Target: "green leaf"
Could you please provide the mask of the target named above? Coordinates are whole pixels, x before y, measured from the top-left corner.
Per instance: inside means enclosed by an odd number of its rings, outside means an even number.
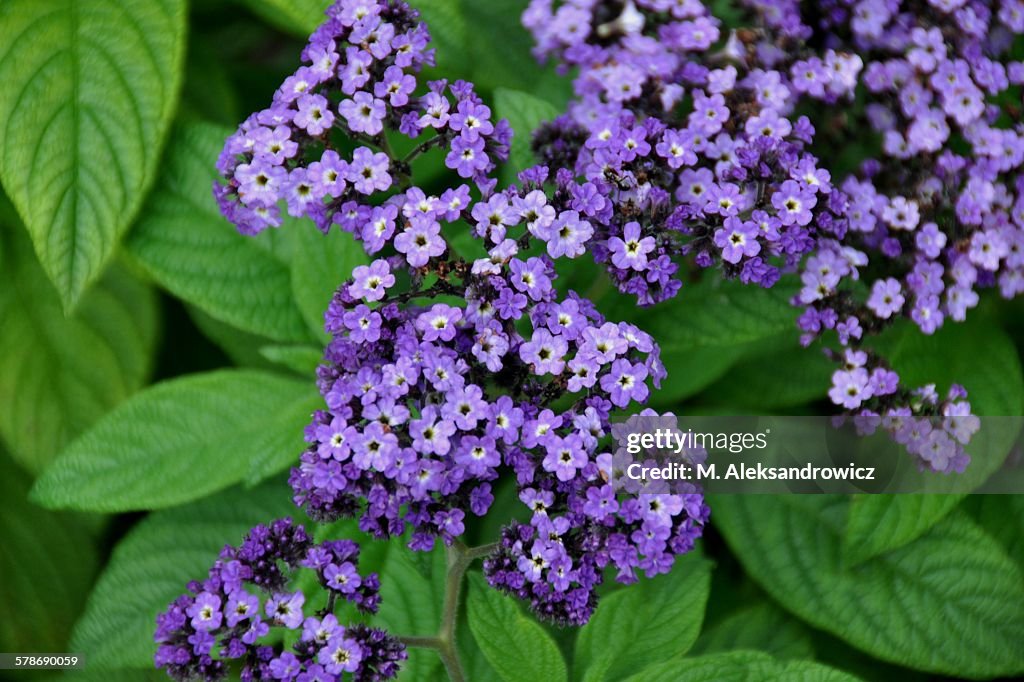
[[[93,669],[151,667],[155,646],[152,639],[156,617],[175,597],[184,592],[188,581],[203,578],[225,544],[237,545],[252,526],[296,513],[289,490],[281,481],[275,481],[250,490],[234,488],[192,504],[152,514],[139,523],[119,542],[88,600],[85,613],[75,627],[69,650],[87,653],[87,665]]]
[[[582,672],[582,679],[592,682],[599,680],[619,680],[640,667],[679,656],[687,652],[697,639],[703,619],[710,588],[711,562],[696,554],[692,553],[678,559],[670,572],[616,591],[602,598],[590,622],[581,629],[576,644],[574,669]]]
[[[196,306],[211,316],[245,331],[283,342],[307,341],[311,338],[302,315],[293,298],[290,265],[268,244],[276,235],[243,236],[221,216],[211,192],[216,173],[215,162],[229,130],[217,126],[193,123],[178,126],[171,138],[159,183],[150,197],[141,219],[125,241],[128,252],[155,281],[178,297]]]
[[[0,5],[0,84],[0,136],[4,141],[0,162],[0,179],[29,230],[44,270],[55,284],[65,310],[77,303],[89,283],[97,279],[139,208],[153,180],[162,145],[175,108],[183,58],[186,13],[184,0],[7,0]]]
[[[100,281],[86,293],[73,314],[65,318],[59,296],[42,270],[21,226],[0,223],[0,267],[5,281],[0,290],[0,433],[15,459],[30,472],[38,475],[67,443],[147,382],[154,353],[158,326],[156,299],[152,290],[118,267],[110,268]]]
[[[501,679],[505,682],[557,682],[567,679],[566,664],[555,642],[534,619],[526,617],[512,599],[488,586],[482,577],[474,573],[470,577],[470,588],[467,604],[469,626],[478,645],[487,660]]]
[[[415,0],[412,5],[421,12],[421,18],[428,24],[433,46],[437,52],[436,57],[437,69],[441,71],[454,71],[460,68],[471,68],[473,61],[470,55],[470,33],[463,7],[463,0]]]
[[[891,362],[907,386],[914,387],[935,382],[939,390],[944,392],[954,381],[967,387],[973,411],[982,415],[1018,415],[1024,410],[1024,376],[1016,349],[1011,339],[998,327],[982,318],[972,318],[963,324],[946,326],[931,338],[914,329],[906,331],[891,350]],[[937,495],[889,495],[858,496],[852,504],[843,541],[846,560],[855,563],[907,544],[926,532],[954,508],[965,495],[959,494]],[[985,425],[975,440],[975,451],[994,455],[1007,452],[1016,435],[1011,432],[1001,433],[995,422]],[[1002,461],[994,457],[975,457],[965,474],[974,478],[979,484],[996,470]],[[956,353],[949,353],[950,348],[958,349]]]
[[[811,661],[779,661],[764,653],[751,651],[736,651],[728,653],[716,654],[664,663],[646,668],[641,672],[628,678],[628,682],[773,682],[856,682],[858,678],[842,671]]]
[[[701,395],[701,404],[725,406],[735,411],[749,410],[753,414],[763,414],[769,411],[781,411],[823,399],[831,383],[830,378],[835,366],[817,347],[797,349],[794,331],[791,347],[778,352],[753,354],[741,360]]]
[[[808,629],[802,624],[768,601],[763,601],[752,606],[743,608],[728,615],[723,620],[704,630],[690,651],[690,655],[726,652],[744,649],[750,649],[767,652],[779,658],[789,659],[812,658],[814,653]]]
[[[661,389],[652,394],[652,400],[659,404],[669,404],[696,393],[724,375],[736,362],[750,354],[764,351],[767,343],[774,343],[780,337],[790,340],[796,333],[796,311],[788,302],[795,290],[792,281],[783,280],[771,289],[743,285],[738,282],[706,277],[699,283],[683,287],[678,296],[671,301],[639,312],[625,308],[623,303],[613,310],[613,319],[630,319],[658,340],[670,378]]]
[[[494,93],[495,117],[508,119],[515,133],[511,145],[506,182],[514,182],[516,173],[536,163],[531,147],[532,131],[542,122],[553,119],[559,114],[559,110],[551,103],[525,92],[503,88],[497,88]]]
[[[855,495],[852,501],[843,538],[844,560],[853,565],[911,542],[929,530],[959,504],[964,495],[957,494],[904,494],[900,495]]]
[[[387,552],[377,557],[381,564],[381,607],[373,622],[394,633],[421,636],[435,636],[440,626],[445,592],[446,565],[444,551],[439,547],[429,553],[413,552],[405,546],[405,538],[394,538],[385,545]],[[447,679],[441,660],[434,650],[410,649],[410,659],[403,664],[399,681],[415,682]],[[361,560],[360,569],[365,570]]]
[[[303,447],[302,430],[320,399],[310,383],[252,370],[223,370],[164,381],[142,392],[100,420],[98,424],[71,445],[37,481],[32,498],[47,507],[109,512],[162,508],[194,500],[247,478],[251,483],[279,470],[294,460]]]
[[[468,30],[469,64],[470,74],[459,73],[459,77],[468,77],[482,91],[493,91],[499,88],[508,88],[531,93],[551,102],[562,110],[571,93],[571,79],[557,75],[553,68],[540,65],[532,55],[533,39],[521,24],[521,16],[527,5],[521,0],[459,0]],[[439,62],[440,66],[451,71],[460,65]]]
[[[190,38],[178,115],[178,120],[204,120],[228,126],[236,125],[242,116],[240,99],[235,84],[211,37],[198,33],[193,33]]]
[[[784,607],[810,623],[883,660],[929,672],[962,677],[1010,676],[1024,672],[1024,652],[1018,644],[1024,640],[1024,576],[996,541],[961,511],[954,511],[914,542],[851,567],[842,562],[841,539],[848,507],[848,498],[816,495],[788,496],[715,496],[712,501],[715,523],[751,577]]]
[[[325,235],[307,221],[300,224],[284,225],[282,229],[288,229],[290,240],[291,279],[295,300],[313,335],[325,341],[330,337],[324,330],[324,312],[328,307],[337,288],[346,280],[350,278],[355,267],[369,263],[368,255],[352,236],[337,229]]]
[[[916,329],[907,329],[897,340],[889,355],[893,367],[909,387],[935,383],[940,393],[944,393],[952,383],[961,383],[967,390],[974,413],[984,416],[1015,415],[1024,414],[1024,375],[1014,343],[1000,327],[980,316],[975,316],[960,324],[947,324],[932,336],[925,336]]]
[[[218,347],[234,365],[247,368],[273,370],[275,364],[260,352],[266,346],[278,344],[266,337],[243,331],[227,323],[221,321],[207,314],[194,305],[187,305],[186,310],[191,321],[206,338]],[[208,368],[212,369],[225,363],[218,363]]]
[[[260,354],[265,358],[275,364],[286,367],[302,375],[309,377],[313,376],[323,357],[323,351],[316,347],[305,345],[281,346],[271,345],[260,348]]]
[[[307,38],[325,19],[325,10],[331,4],[331,0],[237,0],[242,4],[271,24],[289,32],[298,38]]]
[[[3,530],[3,550],[0,554],[0,610],[4,615],[0,620],[0,649],[7,652],[66,652],[70,625],[81,611],[97,566],[97,557],[89,536],[75,518],[33,507],[27,499],[30,481],[0,449],[0,526]]]
[[[972,497],[967,505],[971,513],[984,529],[1000,542],[1018,565],[1024,570],[1024,495],[978,495]]]

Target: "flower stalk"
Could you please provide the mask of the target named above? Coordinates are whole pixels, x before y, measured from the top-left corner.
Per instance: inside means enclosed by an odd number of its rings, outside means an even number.
[[[466,571],[476,559],[484,557],[497,548],[498,543],[491,543],[474,547],[469,547],[457,540],[446,548],[446,573],[444,603],[439,631],[436,636],[403,636],[399,638],[407,647],[432,649],[436,651],[444,664],[451,682],[463,682],[467,679],[458,654],[456,635],[462,588]]]

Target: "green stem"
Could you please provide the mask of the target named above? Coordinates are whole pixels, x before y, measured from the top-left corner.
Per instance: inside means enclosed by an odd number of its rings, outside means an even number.
[[[406,646],[432,649],[436,651],[444,664],[451,682],[466,682],[466,677],[458,655],[456,637],[458,617],[463,580],[466,572],[472,562],[487,555],[495,549],[497,542],[470,548],[457,540],[446,549],[446,573],[444,603],[439,632],[435,637],[404,636],[399,638]]]

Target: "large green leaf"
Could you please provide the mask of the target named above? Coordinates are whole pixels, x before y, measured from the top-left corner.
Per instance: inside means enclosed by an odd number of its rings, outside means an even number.
[[[296,303],[314,335],[325,341],[329,338],[324,329],[324,312],[330,303],[334,293],[342,282],[350,278],[355,267],[370,262],[365,252],[352,236],[339,230],[335,230],[325,235],[308,222],[288,226],[292,286]]]
[[[469,63],[457,65],[440,62],[441,67],[458,75],[458,66],[468,67],[470,74],[459,76],[468,77],[483,91],[492,91],[498,88],[509,88],[532,93],[563,109],[571,93],[571,79],[556,74],[552,67],[539,65],[530,52],[534,46],[532,37],[521,24],[521,16],[527,5],[521,0],[459,0],[467,28],[467,42],[469,46]]]
[[[753,353],[740,361],[701,395],[701,404],[726,407],[736,413],[763,414],[769,412],[787,413],[787,409],[823,400],[831,383],[830,378],[836,366],[816,347],[798,349],[795,330],[788,348],[768,353]]]
[[[547,682],[559,682],[567,679],[566,664],[555,642],[533,618],[526,617],[511,597],[502,594],[487,585],[483,577],[473,573],[471,577],[467,608],[470,629],[478,645],[497,674],[505,682],[534,682],[540,680]]]
[[[150,387],[107,415],[66,450],[36,483],[32,498],[48,507],[109,512],[162,508],[194,500],[245,479],[252,481],[268,476],[294,460],[303,447],[302,430],[321,398],[308,382],[252,370],[223,370],[170,380]]]
[[[461,68],[472,68],[470,45],[470,31],[462,5],[463,0],[414,0],[410,4],[420,11],[422,19],[427,23],[430,31],[432,45],[437,51],[436,60],[439,70],[455,71]]]
[[[869,495],[854,495],[850,508],[843,539],[844,559],[852,565],[907,544],[926,532],[959,504],[963,496],[958,494],[925,494]]]
[[[1015,561],[1024,571],[1024,495],[978,495],[972,497],[966,505],[969,510],[983,527],[988,532],[1000,542]]]
[[[611,309],[612,319],[630,319],[658,340],[669,376],[662,389],[652,394],[652,400],[660,404],[668,404],[692,395],[721,377],[742,358],[764,351],[781,338],[792,339],[796,332],[796,311],[788,302],[794,291],[792,281],[784,280],[771,289],[743,285],[738,282],[706,277],[700,283],[684,286],[675,299],[638,313],[622,304]]]
[[[764,653],[751,651],[736,651],[727,653],[709,655],[660,664],[646,668],[639,673],[628,678],[628,682],[848,682],[856,682],[858,678],[842,671],[811,661],[779,661]]]
[[[231,132],[218,126],[191,123],[179,126],[172,135],[159,183],[151,195],[141,219],[125,241],[129,253],[161,286],[210,315],[245,331],[286,342],[307,341],[310,335],[293,295],[289,263],[271,248],[270,242],[276,235],[266,234],[256,238],[243,236],[221,216],[211,192],[216,172],[214,165],[225,138]]]
[[[26,500],[30,481],[0,449],[0,545],[0,611],[5,615],[0,620],[0,649],[9,652],[66,652],[70,626],[83,607],[97,564],[96,553],[84,528],[70,515],[53,513],[33,506]]]
[[[242,4],[272,24],[301,38],[307,37],[321,23],[325,20],[325,9],[332,4],[331,0],[237,0]]]
[[[940,391],[945,391],[955,381],[967,388],[974,413],[985,416],[1024,414],[1024,376],[1016,349],[1011,339],[998,327],[983,318],[975,317],[960,325],[948,325],[931,338],[911,329],[900,336],[891,350],[891,361],[908,387],[936,383]],[[847,561],[858,562],[913,541],[942,519],[963,497],[962,493],[936,495],[887,495],[859,496],[852,504],[843,541]],[[983,426],[983,432],[977,435],[975,453],[990,453],[993,457],[976,456],[965,473],[980,484],[1000,466],[1001,459],[993,456],[1007,452],[1016,435],[1010,431],[1000,433],[1002,424],[994,420]]]
[[[516,173],[536,163],[531,147],[532,132],[540,123],[555,118],[560,110],[549,102],[529,93],[505,88],[497,88],[494,93],[495,117],[508,119],[515,133],[511,144],[510,157],[507,167],[506,182],[514,182]]]
[[[808,627],[766,600],[735,611],[716,624],[704,630],[690,651],[689,655],[726,652],[744,649],[764,651],[780,658],[789,659],[812,658],[814,653]]]
[[[679,656],[687,652],[696,640],[701,626],[710,589],[711,563],[695,552],[678,559],[670,572],[616,591],[602,598],[590,622],[581,629],[576,643],[574,671],[587,682],[602,680],[618,680],[642,667]]]
[[[288,487],[278,481],[247,490],[234,488],[190,505],[154,513],[135,526],[116,547],[88,601],[84,615],[75,626],[69,650],[87,653],[87,664],[94,668],[142,668],[152,665],[155,646],[152,639],[156,617],[175,597],[184,592],[188,581],[203,578],[225,544],[238,545],[251,526],[296,513]]]
[[[381,564],[381,608],[373,622],[395,634],[419,636],[435,636],[440,628],[445,591],[446,569],[445,555],[440,546],[430,553],[413,552],[406,547],[404,538],[396,538],[387,543],[385,552],[376,557]],[[440,682],[447,679],[441,660],[434,650],[411,648],[409,659],[403,664],[399,679],[404,682]],[[361,560],[360,569],[366,571]]]
[[[0,178],[27,226],[43,267],[57,288],[65,309],[76,303],[90,283],[98,277],[137,212],[154,177],[162,143],[175,108],[184,51],[185,0],[7,0],[0,5],[0,110],[0,136],[4,140],[0,160]]]
[[[749,574],[784,607],[812,624],[881,659],[925,671],[970,678],[1012,675],[1024,672],[1024,651],[1018,644],[1024,640],[1024,576],[1000,545],[960,510],[953,512],[915,541],[850,568],[842,561],[841,539],[848,507],[848,498],[810,495],[796,496],[715,496],[712,502],[716,524]]]
[[[86,293],[72,315],[65,317],[58,294],[42,270],[22,228],[0,214],[0,269],[5,274],[0,293],[0,435],[17,461],[31,473],[38,474],[69,441],[144,384],[150,372],[158,328],[156,301],[152,290],[128,274],[122,267],[110,268],[100,281]]]
[[[907,386],[919,386],[935,382],[940,393],[946,391],[952,383],[961,383],[967,390],[974,413],[984,416],[1015,415],[1024,414],[1024,378],[1019,357],[1013,342],[1003,330],[984,317],[975,316],[960,324],[948,324],[931,336],[922,335],[916,328],[910,328],[898,336],[888,352],[892,364]]]

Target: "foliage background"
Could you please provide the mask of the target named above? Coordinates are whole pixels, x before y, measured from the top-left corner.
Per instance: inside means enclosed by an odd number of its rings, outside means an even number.
[[[250,111],[261,107],[297,61],[303,38],[320,20],[321,0],[80,0],[0,0],[0,470],[0,652],[83,652],[93,669],[70,678],[104,680],[162,679],[151,667],[153,618],[190,578],[201,576],[223,544],[237,542],[252,524],[295,513],[283,473],[302,449],[301,430],[319,399],[310,375],[320,356],[322,311],[333,289],[364,256],[343,234],[324,239],[311,225],[296,225],[253,239],[241,237],[218,215],[210,194],[214,161],[225,135]],[[714,497],[712,523],[700,550],[680,561],[672,574],[606,595],[592,623],[578,632],[541,627],[517,605],[472,579],[460,641],[473,680],[689,680],[798,679],[803,680],[993,678],[1024,673],[1024,502],[1020,497],[790,497]],[[620,319],[636,321],[660,341],[671,378],[653,403],[679,412],[812,414],[825,412],[829,365],[816,350],[798,349],[787,283],[768,291],[728,284],[706,275],[669,303],[641,312],[620,300],[594,268],[580,263],[562,277]],[[522,0],[412,0],[427,15],[438,49],[437,77],[470,79],[519,134],[506,178],[529,162],[528,132],[536,123],[557,113],[569,96],[569,81],[534,63],[518,20]],[[963,381],[980,415],[1024,415],[1024,305],[991,299],[962,324],[929,338],[900,327],[884,338],[901,373],[912,383]],[[367,543],[365,562],[382,573],[384,605],[379,621],[400,634],[431,634],[439,621],[442,555],[414,555],[396,543]],[[506,489],[488,518],[469,531],[471,541],[491,541],[517,503]],[[404,680],[436,680],[444,675],[434,652],[413,651]],[[832,140],[826,156],[846,165],[871,150],[873,139]],[[320,530],[332,536],[357,535],[351,523]],[[431,185],[429,156],[417,169],[419,183]],[[719,2],[719,17],[737,16],[730,4]]]

